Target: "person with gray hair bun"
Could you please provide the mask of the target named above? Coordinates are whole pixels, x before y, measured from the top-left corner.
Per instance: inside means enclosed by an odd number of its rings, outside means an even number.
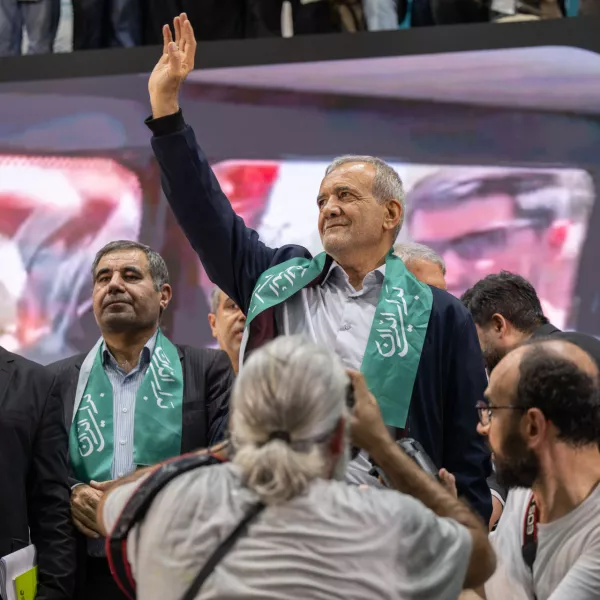
[[[230,428],[234,451],[233,462],[240,466],[242,479],[266,504],[285,501],[305,491],[313,479],[332,476],[340,481],[344,478],[349,458],[348,447],[333,461],[328,444],[340,447],[340,440],[345,439],[345,422],[347,415],[345,400],[349,386],[348,378],[338,358],[325,349],[293,336],[279,339],[251,358],[238,377],[232,397]]]
[[[477,516],[404,453],[389,435],[377,403],[360,372],[347,372],[335,354],[298,336],[281,336],[252,354],[235,382],[231,406],[231,462],[218,464],[204,462],[191,464],[185,457],[152,471],[141,472],[110,490],[98,512],[108,535],[120,535],[123,515],[141,498],[152,503],[117,547],[126,543],[128,562],[135,579],[137,596],[140,600],[241,598],[292,599],[341,598],[355,600],[434,598],[438,600],[456,600],[462,589],[480,586],[493,573],[495,561],[484,525]],[[353,442],[375,458],[395,489],[362,488],[342,482],[349,453],[350,432]],[[232,545],[226,542],[234,531],[241,531]],[[187,587],[202,573],[202,585]]]

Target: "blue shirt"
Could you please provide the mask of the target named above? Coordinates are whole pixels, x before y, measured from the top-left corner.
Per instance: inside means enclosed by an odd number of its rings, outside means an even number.
[[[136,398],[143,379],[149,366],[156,342],[158,329],[145,345],[141,352],[137,366],[128,373],[120,367],[104,342],[101,347],[103,368],[111,384],[113,393],[113,433],[114,451],[111,472],[112,480],[128,475],[137,469],[133,459],[134,441],[134,422]],[[95,557],[105,557],[104,539],[96,540],[88,539],[88,554]]]

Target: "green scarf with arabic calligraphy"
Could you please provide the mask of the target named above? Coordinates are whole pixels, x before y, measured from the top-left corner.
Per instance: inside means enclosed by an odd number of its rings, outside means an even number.
[[[364,375],[370,390],[378,401],[386,425],[399,428],[405,427],[415,380],[432,308],[432,293],[430,287],[418,281],[406,268],[402,260],[390,252],[386,258],[385,276],[360,370]],[[246,327],[261,313],[284,302],[323,275],[327,256],[324,252],[311,259],[295,258],[270,268],[260,276],[253,292],[247,317]]]
[[[136,396],[134,419],[133,454],[134,463],[139,466],[152,465],[180,454],[182,434],[183,373],[177,349],[159,330],[151,359]],[[114,451],[113,389],[102,363],[103,343],[98,343],[85,360],[94,360],[79,406],[76,411],[70,431],[69,449],[71,464],[77,480],[88,483],[92,480],[105,481],[112,479],[112,466]]]

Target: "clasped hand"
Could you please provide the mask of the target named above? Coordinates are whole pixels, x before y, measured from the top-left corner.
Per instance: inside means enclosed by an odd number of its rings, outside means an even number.
[[[107,489],[112,485],[113,481],[99,482],[91,481],[90,485],[84,484],[77,485],[72,491],[71,496],[71,513],[73,522],[79,531],[89,538],[98,539],[101,533],[96,517],[98,504]]]

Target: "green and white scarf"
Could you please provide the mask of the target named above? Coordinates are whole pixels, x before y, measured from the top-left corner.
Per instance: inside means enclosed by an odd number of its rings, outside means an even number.
[[[183,386],[183,373],[177,349],[159,330],[151,360],[136,396],[134,420],[134,464],[142,466],[151,465],[181,454]],[[71,463],[76,477],[82,482],[110,480],[114,451],[113,391],[111,383],[104,369],[102,361],[103,340],[101,338],[88,355],[81,367],[76,394],[73,421],[70,431],[69,450]]]
[[[430,288],[416,279],[406,268],[402,260],[390,252],[386,258],[385,275],[361,368],[369,387],[379,404],[386,425],[399,428],[405,427],[415,380],[432,308],[432,293]],[[327,255],[322,253],[311,259],[295,258],[270,268],[260,276],[253,292],[246,321],[247,328],[260,313],[284,302],[323,275]]]

